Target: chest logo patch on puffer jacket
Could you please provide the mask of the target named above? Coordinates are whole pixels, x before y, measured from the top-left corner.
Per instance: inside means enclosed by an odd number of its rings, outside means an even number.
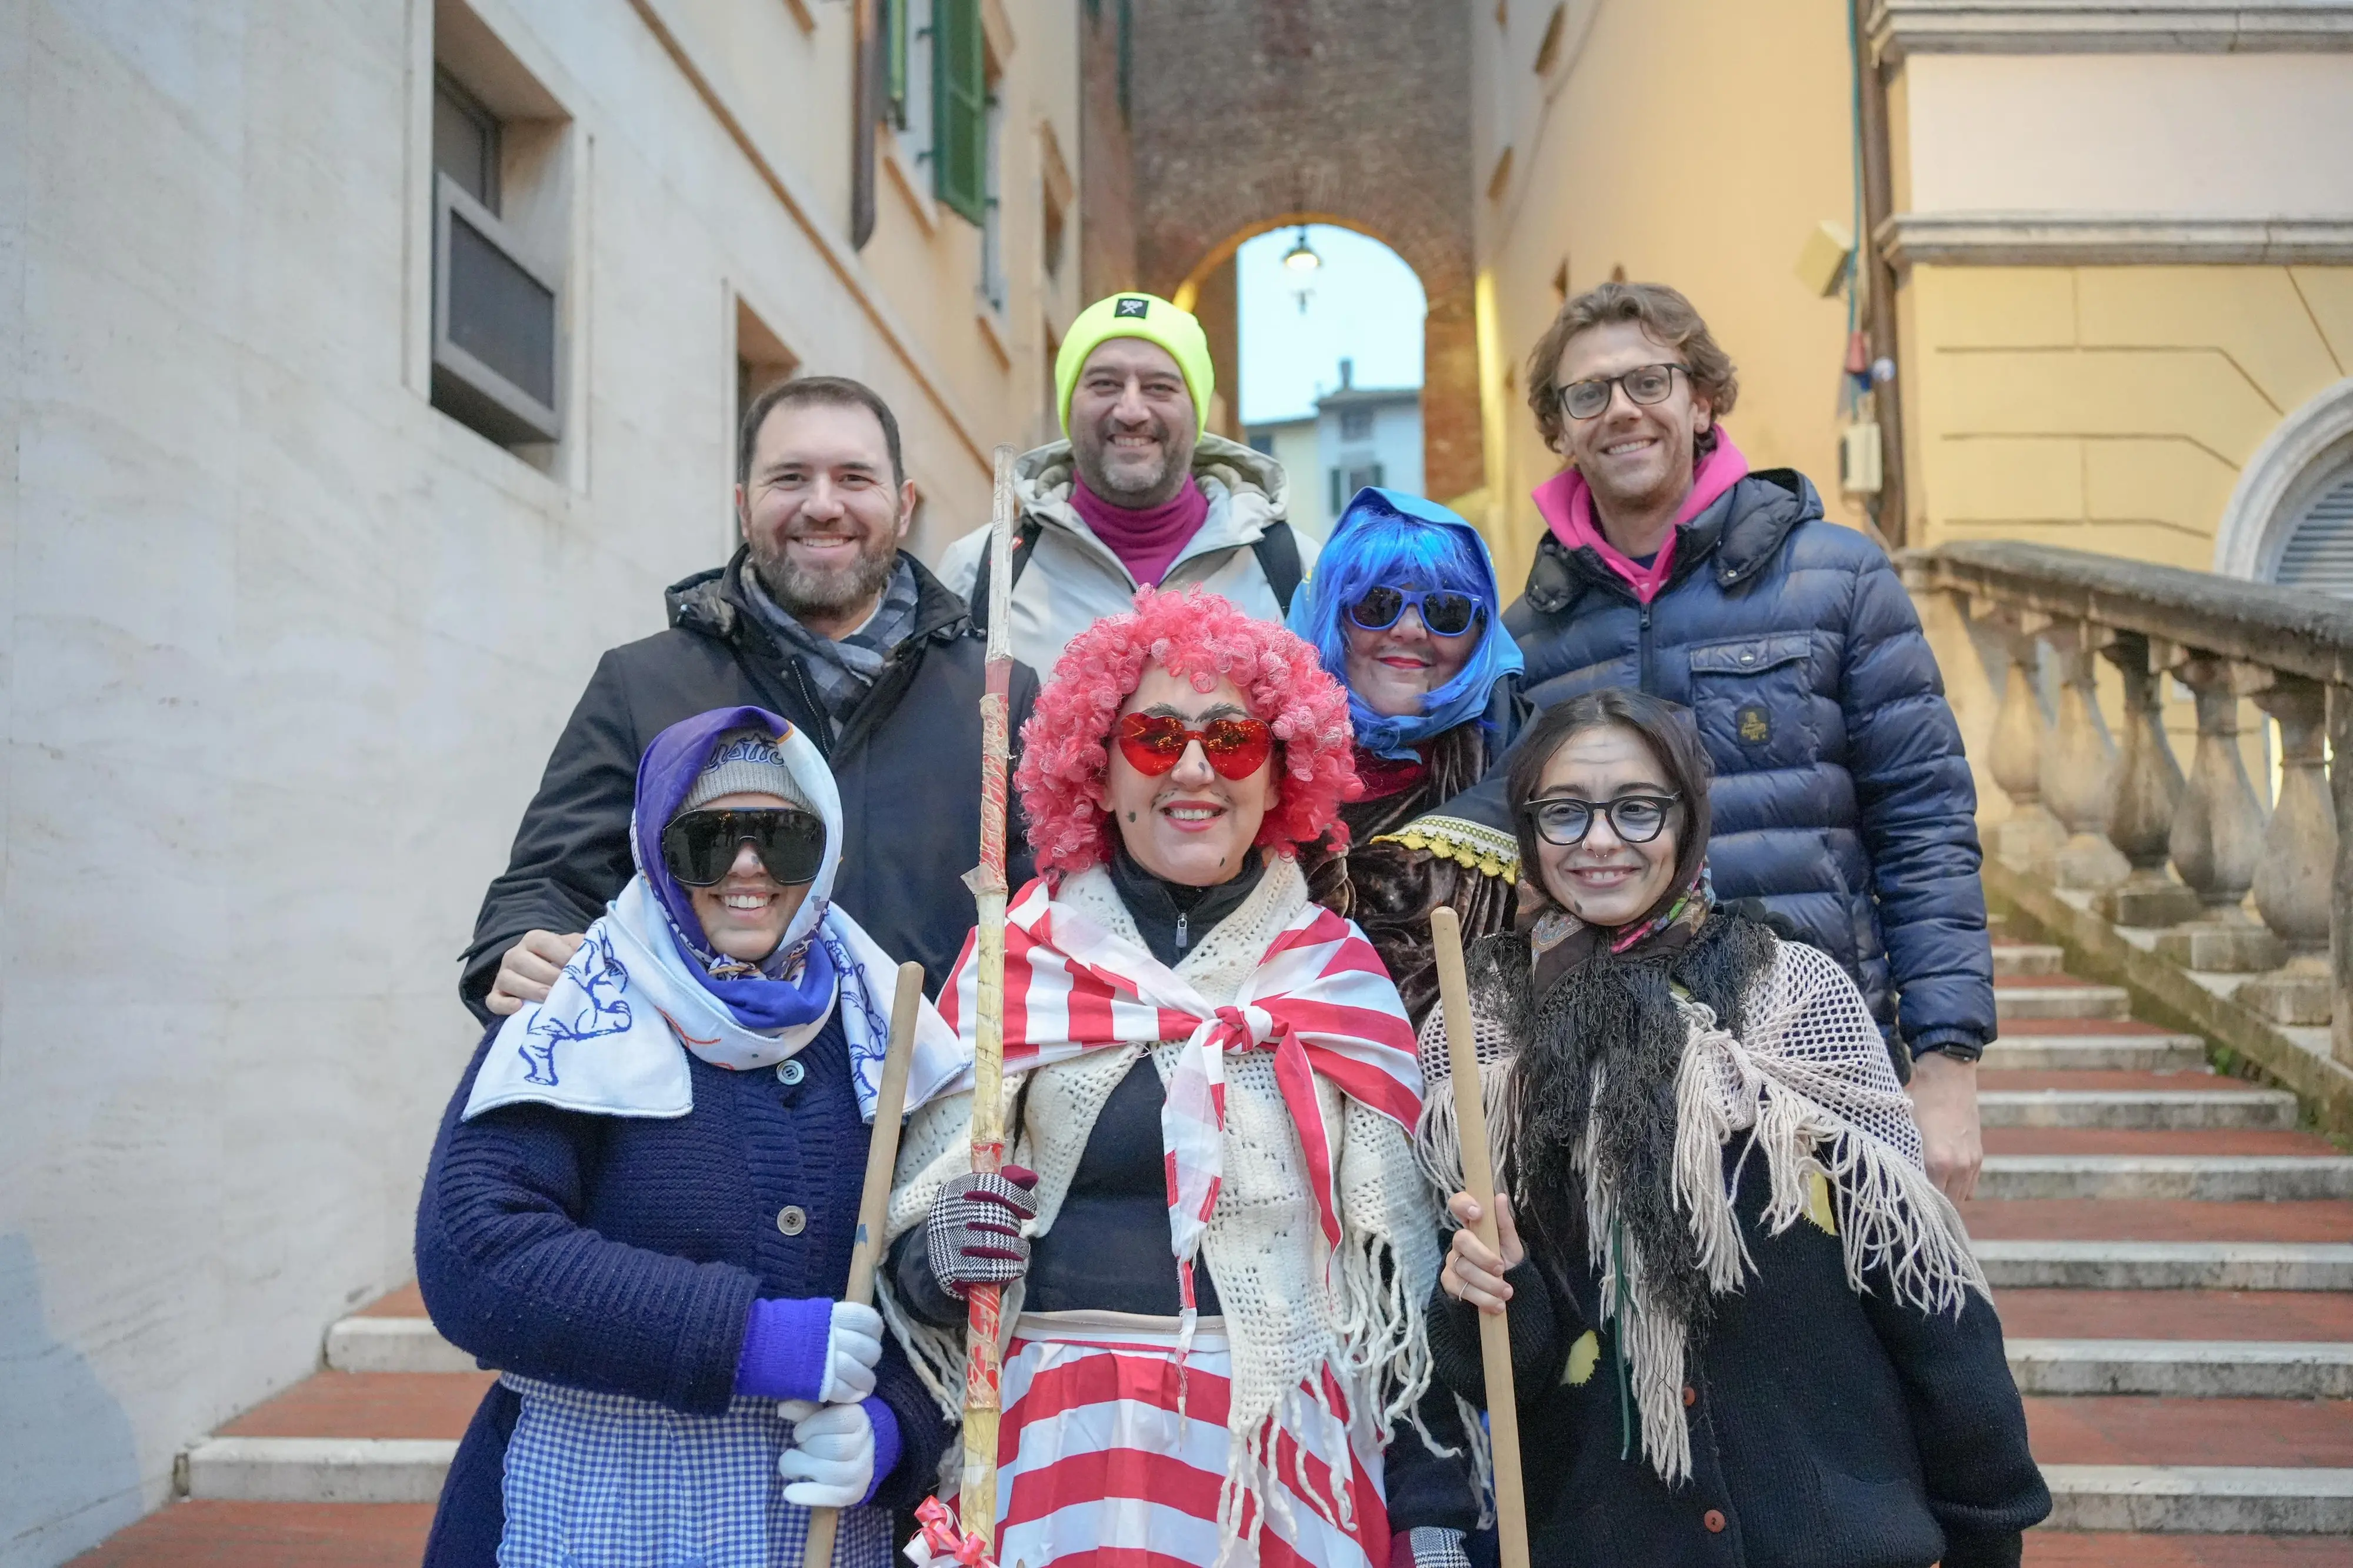
[[[1756,745],[1764,743],[1770,738],[1771,727],[1767,710],[1761,704],[1750,703],[1738,708],[1735,714],[1735,724],[1738,738],[1744,744]]]

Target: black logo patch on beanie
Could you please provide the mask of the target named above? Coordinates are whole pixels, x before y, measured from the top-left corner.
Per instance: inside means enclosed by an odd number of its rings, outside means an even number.
[[[1116,300],[1114,308],[1114,318],[1145,318],[1147,314],[1150,301],[1146,298],[1134,297],[1123,297]]]

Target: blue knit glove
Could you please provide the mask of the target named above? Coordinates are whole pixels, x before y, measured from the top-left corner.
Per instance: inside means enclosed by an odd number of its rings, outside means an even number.
[[[752,1304],[734,1382],[735,1393],[754,1397],[839,1404],[860,1400],[874,1393],[883,1326],[879,1313],[868,1306],[812,1298],[755,1300]]]

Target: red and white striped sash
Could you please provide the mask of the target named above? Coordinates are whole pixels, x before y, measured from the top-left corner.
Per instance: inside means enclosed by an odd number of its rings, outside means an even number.
[[[1377,951],[1355,923],[1311,902],[1269,944],[1232,1005],[1216,1006],[1150,953],[1057,900],[1047,878],[1025,885],[1008,909],[1004,1040],[1008,1071],[1042,1067],[1111,1047],[1182,1038],[1187,1046],[1169,1085],[1161,1122],[1167,1164],[1172,1241],[1186,1321],[1194,1317],[1193,1264],[1221,1186],[1225,1053],[1271,1048],[1282,1100],[1298,1131],[1325,1241],[1335,1247],[1342,1238],[1331,1141],[1313,1080],[1319,1073],[1356,1101],[1410,1131],[1419,1114],[1422,1083],[1412,1027]],[[977,992],[976,942],[969,935],[951,984],[942,990],[940,1010],[969,1051],[974,1042]]]

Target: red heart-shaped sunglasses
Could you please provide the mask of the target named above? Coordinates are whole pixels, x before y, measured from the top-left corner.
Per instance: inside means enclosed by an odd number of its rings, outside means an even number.
[[[1129,713],[1121,719],[1116,736],[1123,753],[1133,766],[1149,777],[1166,773],[1176,766],[1192,742],[1198,742],[1211,768],[1224,778],[1239,780],[1254,773],[1267,760],[1275,739],[1268,724],[1256,719],[1215,719],[1195,729],[1174,716]]]

